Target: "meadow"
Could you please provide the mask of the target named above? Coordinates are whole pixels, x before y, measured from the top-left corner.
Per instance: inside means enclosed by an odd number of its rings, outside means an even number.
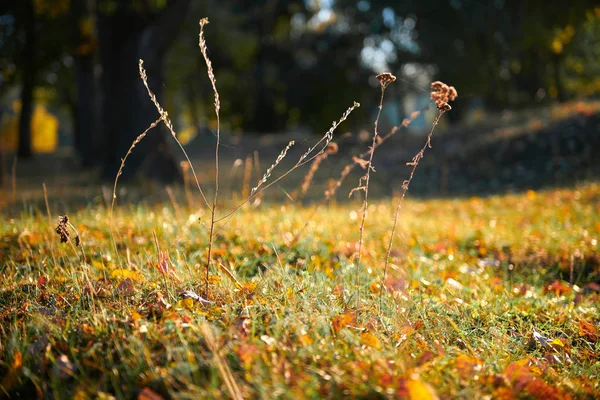
[[[214,241],[208,294],[205,290],[205,275],[208,211],[193,212],[181,204],[127,205],[114,210],[114,243],[107,222],[109,209],[99,206],[87,207],[69,215],[69,222],[79,232],[79,247],[73,230],[66,243],[60,243],[56,218],[41,207],[27,207],[17,216],[3,218],[0,230],[0,389],[4,396],[27,398],[284,398],[537,398],[541,399],[594,398],[599,394],[600,257],[597,250],[600,233],[600,185],[591,183],[571,188],[488,197],[441,200],[407,200],[404,204],[386,280],[381,288],[383,267],[396,198],[371,202],[364,232],[363,262],[355,280],[361,204],[353,202],[318,208],[277,203],[243,207]]]
[[[534,171],[555,180],[568,178],[569,186],[513,192],[501,181],[479,188],[487,197],[404,199],[420,161],[430,147],[434,128],[457,95],[456,89],[438,81],[432,83],[430,97],[437,113],[428,135],[414,156],[391,156],[392,164],[406,167],[404,182],[388,170],[395,183],[394,196],[369,197],[376,150],[401,128],[380,135],[378,128],[386,88],[397,79],[390,73],[380,74],[381,96],[373,130],[363,148],[313,202],[301,202],[321,164],[340,150],[333,133],[360,105],[354,102],[319,140],[302,145],[302,155],[294,155],[290,140],[252,188],[250,174],[255,159],[233,163],[244,170],[243,188],[235,203],[224,196],[232,186],[220,157],[220,98],[202,30],[209,20],[200,20],[200,48],[213,90],[216,126],[213,168],[202,163],[198,176],[169,118],[149,86],[142,59],[139,63],[140,76],[159,116],[146,131],[139,134],[124,157],[111,189],[105,189],[103,199],[78,207],[63,190],[49,200],[45,183],[42,201],[30,201],[16,190],[16,160],[12,170],[12,190],[0,198],[0,207],[4,207],[0,229],[0,395],[14,398],[137,399],[260,398],[394,398],[415,399],[475,398],[594,399],[600,392],[599,332],[600,268],[600,185],[573,173],[562,161],[576,159],[574,171],[593,172],[592,146],[597,137],[597,107],[575,107],[573,122],[591,136],[581,157],[577,142],[569,136],[570,158],[561,153],[560,134],[548,134],[543,124],[495,132],[481,143],[499,150],[493,167],[488,153],[477,147],[457,146],[480,154],[488,172],[503,168],[509,181],[513,164],[526,186],[537,180]],[[118,181],[132,151],[158,124],[164,124],[183,153],[184,188],[165,188],[170,201],[156,202],[144,190],[121,204],[129,189]],[[349,201],[337,203],[335,193],[354,169],[361,175]],[[308,164],[297,192],[287,193],[277,182]],[[478,165],[454,179],[489,181]],[[288,198],[275,201],[263,197],[263,192],[274,185]],[[520,153],[540,164],[503,161]],[[517,148],[497,144],[508,136],[519,140]],[[538,145],[550,142],[554,150],[542,147],[546,159],[538,160]],[[402,120],[405,129],[424,109]]]

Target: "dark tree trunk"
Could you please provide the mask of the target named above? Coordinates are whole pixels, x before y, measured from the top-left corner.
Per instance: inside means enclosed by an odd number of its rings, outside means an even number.
[[[35,48],[36,44],[35,19],[35,15],[33,5],[33,0],[24,0],[24,17],[25,41],[22,56],[22,73],[21,110],[19,120],[18,136],[19,136],[17,153],[20,158],[30,158],[32,155],[32,142],[31,121],[33,112],[34,100],[33,98],[35,85],[36,66],[36,62],[35,58],[36,54]]]
[[[148,83],[160,102],[163,98],[164,70],[163,59],[165,54],[176,35],[189,4],[189,0],[177,0],[170,3],[154,22],[149,23],[140,14],[120,8],[110,15],[99,17],[100,56],[102,68],[102,117],[104,134],[107,144],[104,161],[104,175],[108,178],[114,178],[121,162],[133,141],[154,121],[160,117],[149,97],[138,73],[138,61],[143,58],[148,77]],[[166,182],[180,179],[179,170],[167,144],[168,130],[161,124],[145,137],[135,148],[132,154],[128,159],[123,174],[123,179],[131,178],[137,175],[142,175]]]
[[[81,159],[82,167],[93,167],[102,161],[100,155],[103,144],[100,135],[100,112],[98,80],[95,73],[96,67],[96,43],[93,32],[82,32],[79,27],[82,20],[86,18],[93,19],[95,10],[93,0],[83,0],[72,5],[72,21],[74,28],[74,32],[76,52],[74,66],[75,72],[76,94],[72,109],[74,120],[74,145]]]
[[[95,63],[93,55],[75,56],[76,96],[76,107],[74,132],[75,146],[80,156],[83,167],[91,167],[98,164],[101,160],[98,153],[102,147],[102,143],[99,137],[99,104],[96,79],[94,75]]]

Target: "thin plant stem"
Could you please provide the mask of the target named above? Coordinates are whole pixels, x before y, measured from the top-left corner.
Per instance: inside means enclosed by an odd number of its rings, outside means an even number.
[[[219,158],[220,136],[220,100],[218,91],[216,85],[216,80],[210,58],[208,56],[206,41],[204,37],[204,26],[209,23],[208,18],[200,19],[199,46],[200,50],[206,63],[208,76],[212,86],[214,94],[214,106],[217,122],[217,130],[216,134],[217,138],[215,148],[215,192],[213,200],[213,205],[211,211],[211,222],[209,232],[209,244],[207,252],[206,277],[205,282],[205,294],[208,299],[209,287],[209,280],[210,268],[212,261],[212,250],[215,234],[215,219],[216,215],[219,190]]]
[[[379,296],[379,310],[382,310],[383,293],[385,286],[385,282],[387,277],[387,273],[392,246],[399,216],[402,205],[410,184],[412,180],[417,167],[420,161],[424,156],[426,149],[431,147],[431,139],[435,129],[441,117],[445,112],[445,110],[439,110],[438,114],[433,123],[424,145],[409,164],[412,168],[408,179],[403,182],[401,195],[396,206],[393,224],[387,249]]]
[[[230,212],[215,221],[216,222],[224,221],[219,227],[216,232],[217,234],[224,228],[239,209],[252,200],[261,193],[284,178],[295,170],[312,161],[326,151],[327,147],[333,136],[334,131],[342,122],[346,120],[352,111],[360,106],[360,103],[354,102],[353,106],[347,109],[340,119],[334,122],[332,126],[329,130],[319,141],[300,157],[294,166],[277,178],[261,187],[243,201]],[[314,154],[313,154],[319,144],[323,142],[325,141],[324,145]]]
[[[315,211],[309,215],[303,227],[297,233],[291,243],[296,243],[309,224],[315,214],[317,209],[326,203],[331,200],[337,190],[342,184],[351,171],[358,165],[355,160],[344,168],[342,173],[338,180],[334,182],[330,189],[326,190],[325,195],[319,202],[315,208]],[[375,146],[375,149],[382,145],[398,132],[400,128],[399,126],[395,126],[385,135],[380,137],[380,138]],[[430,107],[428,104],[419,110],[411,113],[410,117],[403,120],[401,127],[408,127],[413,120]],[[369,155],[372,150],[372,148],[358,155],[358,159],[363,159]]]
[[[379,103],[377,116],[374,123],[374,129],[373,140],[366,169],[366,173],[364,176],[364,184],[361,188],[364,192],[363,209],[360,227],[359,244],[355,270],[355,287],[357,299],[357,306],[360,305],[359,273],[362,256],[362,250],[364,239],[364,226],[368,211],[368,198],[369,190],[370,174],[372,167],[372,162],[378,137],[378,123],[383,106],[383,101],[386,87],[382,82],[381,91],[380,103]]]

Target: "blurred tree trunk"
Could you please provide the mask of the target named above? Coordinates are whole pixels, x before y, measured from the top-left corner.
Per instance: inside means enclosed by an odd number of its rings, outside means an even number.
[[[74,33],[76,39],[74,64],[76,87],[76,99],[73,104],[74,130],[74,142],[75,148],[80,156],[83,167],[93,167],[102,161],[99,155],[103,145],[100,135],[100,109],[98,80],[95,73],[96,67],[96,35],[94,31],[95,9],[94,0],[83,0],[72,5],[72,18]]]
[[[163,59],[169,47],[176,36],[189,4],[189,0],[176,0],[169,3],[164,10],[151,21],[139,13],[121,6],[108,15],[99,15],[99,29],[100,59],[102,67],[102,123],[107,145],[104,151],[104,175],[108,178],[114,178],[118,170],[121,161],[132,143],[159,115],[148,95],[138,72],[138,62],[140,58],[144,60],[144,66],[148,75],[148,83],[159,101],[163,101],[164,69]],[[180,179],[179,169],[171,153],[167,141],[168,130],[162,124],[152,130],[136,147],[127,161],[123,174],[125,179],[140,175],[166,182]]]
[[[33,4],[33,0],[24,0],[23,6],[24,10],[24,20],[25,40],[22,55],[22,78],[21,109],[19,118],[18,137],[19,135],[17,155],[21,158],[30,158],[32,155],[32,141],[31,122],[33,111],[35,81],[36,69],[36,62],[35,58],[36,54],[35,48],[36,44],[35,19],[35,13]]]

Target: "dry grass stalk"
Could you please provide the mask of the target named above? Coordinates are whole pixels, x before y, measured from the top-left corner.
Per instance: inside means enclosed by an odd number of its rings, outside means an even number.
[[[381,86],[381,93],[380,102],[378,108],[378,112],[374,124],[374,128],[373,141],[370,149],[368,161],[366,165],[362,165],[366,170],[366,172],[359,182],[358,190],[364,190],[364,197],[362,209],[362,216],[359,230],[360,232],[358,250],[355,273],[355,283],[357,295],[357,305],[359,305],[360,299],[359,277],[359,273],[362,255],[362,250],[364,239],[364,226],[368,211],[368,197],[369,191],[370,173],[373,168],[372,166],[372,162],[375,150],[378,140],[378,124],[382,109],[385,90],[389,84],[393,83],[396,79],[396,77],[390,73],[384,73],[377,76]],[[361,185],[363,181],[365,185]]]
[[[259,153],[256,149],[253,153],[253,161],[254,169],[259,176],[261,169],[260,160]],[[262,192],[258,194],[258,196],[255,201],[255,205],[257,205],[261,203],[264,197],[264,193]]]
[[[339,120],[333,122],[331,127],[320,140],[305,153],[301,156],[298,162],[299,165],[303,165],[317,157],[321,154],[326,150],[329,143],[333,138],[333,133],[342,122],[346,120],[352,111],[356,108],[360,107],[360,103],[354,102],[353,106],[347,109]],[[308,156],[312,154],[322,142],[325,142],[317,153],[312,156],[306,161],[305,160]]]
[[[230,270],[226,268],[223,264],[220,263],[218,264],[220,268],[225,274],[233,282],[235,286],[238,290],[242,290],[243,288],[242,284],[240,283]]]
[[[319,208],[334,197],[337,191],[357,164],[353,156],[353,162],[345,166],[338,179],[328,186],[324,193],[324,197],[315,207],[312,213],[310,214],[302,228],[298,231],[291,242],[292,244],[297,242],[304,231],[307,227]],[[429,108],[428,105],[419,110],[412,112],[409,118],[404,118],[400,126],[405,128],[409,126],[423,111]],[[395,126],[384,136],[380,136],[375,148],[376,149],[383,144],[399,131],[400,127]],[[363,159],[369,155],[371,151],[371,148],[358,156],[358,158]]]
[[[285,158],[289,150],[295,143],[294,141],[290,141],[287,146],[283,149],[275,161],[267,170],[260,181],[257,184],[251,191],[251,196],[253,196],[256,192],[267,180],[271,175],[276,166]]]
[[[220,100],[218,91],[216,87],[216,80],[210,58],[208,56],[208,52],[205,38],[204,37],[204,26],[208,24],[209,22],[207,18],[202,18],[199,23],[200,27],[199,38],[199,47],[206,64],[208,76],[212,86],[214,94],[214,105],[217,122],[217,130],[216,134],[217,138],[215,148],[215,192],[213,200],[213,205],[211,211],[211,222],[209,232],[209,246],[207,252],[206,277],[205,284],[205,294],[208,299],[209,283],[209,278],[210,268],[212,261],[212,250],[215,234],[214,232],[218,198],[219,190],[219,157],[220,135]]]
[[[122,160],[118,171],[115,177],[113,184],[113,189],[112,196],[111,205],[109,213],[109,228],[111,236],[112,241],[116,252],[118,253],[116,242],[114,237],[113,222],[113,215],[115,202],[117,197],[116,194],[117,186],[120,175],[121,176],[127,159],[132,152],[136,145],[147,135],[150,130],[154,128],[160,123],[162,119],[160,118],[155,121],[142,133],[134,140],[127,152],[125,156]]]
[[[252,158],[248,155],[245,160],[244,167],[243,181],[242,192],[242,197],[247,199],[250,195],[250,183],[252,172]]]
[[[438,114],[433,123],[424,145],[420,150],[407,165],[412,166],[408,179],[403,182],[401,194],[396,207],[392,229],[387,249],[383,274],[381,283],[380,294],[380,312],[382,308],[382,299],[392,246],[398,219],[403,202],[417,167],[420,161],[424,156],[426,149],[431,147],[431,139],[435,129],[442,115],[451,108],[447,101],[452,101],[458,96],[455,88],[444,84],[441,82],[437,81],[432,83],[431,87],[432,91],[430,95],[431,99],[436,102],[436,107],[438,110]]]
[[[190,189],[190,177],[189,173],[191,165],[188,161],[180,161],[180,168],[181,168],[184,181],[184,191],[188,208],[188,211],[192,212],[194,208],[194,204],[192,196]]]
[[[171,186],[166,186],[166,188],[165,189],[172,204],[175,214],[176,218],[178,221],[182,221],[182,214],[181,214],[179,205],[177,201],[176,196]]]
[[[206,342],[209,349],[213,354],[213,359],[229,393],[232,399],[237,400],[243,400],[243,394],[234,377],[226,361],[219,353],[219,348],[215,337],[209,324],[205,322],[200,325],[200,331]]]
[[[354,109],[360,107],[360,103],[354,102],[353,106],[349,107],[338,121],[334,121],[331,127],[318,142],[302,155],[296,163],[287,171],[272,181],[259,188],[255,193],[247,197],[235,208],[230,212],[216,221],[224,221],[217,231],[217,233],[224,228],[236,212],[247,203],[254,199],[259,194],[284,178],[298,168],[312,161],[326,150],[329,143],[332,140],[334,132],[341,123],[345,121]],[[318,149],[320,144],[322,147]]]
[[[210,206],[205,196],[198,179],[190,159],[182,144],[177,137],[170,119],[167,112],[161,107],[155,95],[149,87],[147,80],[147,75],[145,70],[143,67],[143,60],[139,59],[139,73],[149,96],[151,100],[154,104],[160,116],[160,118],[168,129],[187,161],[190,167],[191,172],[194,177],[197,187],[208,209],[210,209]]]
[[[304,197],[308,191],[310,187],[315,174],[318,170],[321,164],[329,155],[336,154],[339,148],[335,142],[330,142],[327,146],[327,150],[315,158],[309,170],[305,176],[301,184],[300,189],[300,194],[297,199],[300,199]]]
[[[51,230],[52,224],[52,217],[49,202],[47,188],[45,182],[43,184],[43,191],[45,204],[48,220],[49,225],[49,229]],[[50,234],[50,250],[53,261],[56,265],[56,260],[54,250],[55,242],[55,238],[51,231]]]

